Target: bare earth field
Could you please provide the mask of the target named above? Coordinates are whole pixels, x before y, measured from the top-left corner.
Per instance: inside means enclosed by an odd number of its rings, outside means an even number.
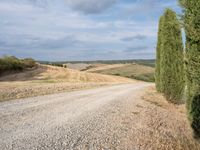
[[[157,150],[200,150],[200,144],[192,138],[191,131],[185,113],[184,105],[175,106],[166,102],[162,95],[155,92],[154,85],[140,82],[138,83],[124,84],[85,90],[38,97],[4,102],[0,103],[0,149],[3,150],[28,150],[41,149],[58,150],[62,149],[71,150]]]
[[[93,73],[81,72],[77,70],[68,69],[57,67],[41,65],[39,65],[37,69],[32,70],[5,76],[0,78],[0,101],[3,101],[11,99],[30,97],[41,95],[51,94],[60,92],[76,90],[90,88],[97,87],[105,85],[117,84],[126,83],[137,82],[135,81],[130,79],[119,77],[114,76],[97,74]]]

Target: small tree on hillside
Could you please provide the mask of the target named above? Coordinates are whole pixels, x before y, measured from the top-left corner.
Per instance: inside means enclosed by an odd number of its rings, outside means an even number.
[[[184,26],[186,34],[186,74],[187,80],[186,85],[187,83],[187,106],[189,117],[189,119],[194,130],[195,135],[200,138],[200,1],[198,0],[180,0],[180,2],[183,8],[184,12],[183,21],[184,19]]]
[[[162,39],[162,35],[163,21],[163,16],[161,16],[159,22],[158,37],[157,45],[156,50],[156,66],[155,75],[155,79],[156,87],[157,91],[162,92],[162,88],[161,84],[162,85],[161,81],[160,72],[160,67],[161,67],[160,63],[161,55]]]
[[[182,39],[181,28],[175,12],[170,9],[166,9],[166,10],[163,16],[162,34],[161,55],[160,66],[161,64],[160,71],[160,76],[162,87],[162,91],[167,99],[168,100],[175,103],[179,103],[181,102],[184,89],[184,65],[183,61],[184,57],[183,50],[183,44]]]

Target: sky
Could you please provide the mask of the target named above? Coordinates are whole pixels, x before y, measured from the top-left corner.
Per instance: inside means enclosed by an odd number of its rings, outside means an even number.
[[[89,60],[108,60],[131,59],[154,59],[157,39],[157,35],[158,21],[165,8],[169,7],[178,12],[181,12],[176,0],[0,0],[0,56],[9,55],[13,55],[20,58],[27,58],[31,57],[37,60],[60,61]]]

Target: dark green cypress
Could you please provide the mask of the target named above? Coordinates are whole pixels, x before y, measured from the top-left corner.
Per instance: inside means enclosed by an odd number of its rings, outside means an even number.
[[[156,66],[155,75],[155,79],[156,87],[157,91],[162,92],[161,82],[160,75],[160,67],[161,67],[160,63],[161,55],[162,39],[162,28],[163,22],[163,18],[161,15],[159,22],[158,37],[156,51]]]
[[[183,94],[184,90],[184,64],[183,60],[184,60],[183,46],[181,30],[180,24],[178,20],[175,12],[170,9],[166,9],[164,14],[163,17],[163,23],[162,28],[163,28],[162,32],[161,57],[160,66],[161,64],[160,73],[160,77],[161,81],[162,91],[167,99],[169,101],[175,103],[181,103],[182,101]]]
[[[187,83],[186,81],[187,87],[187,106],[189,117],[190,122],[196,136],[200,138],[200,1],[198,0],[180,0],[182,6],[184,11],[183,19],[184,23],[184,26],[186,34],[186,73]]]

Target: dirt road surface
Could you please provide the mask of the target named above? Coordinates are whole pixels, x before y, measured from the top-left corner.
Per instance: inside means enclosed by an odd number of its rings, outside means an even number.
[[[4,102],[0,103],[0,150],[33,150],[37,149],[60,150],[105,150],[114,149],[120,150],[161,149],[168,149],[172,148],[167,142],[168,134],[162,133],[166,139],[163,143],[159,143],[157,136],[159,131],[152,133],[148,125],[147,119],[152,119],[151,123],[155,123],[155,120],[152,120],[153,116],[149,117],[148,111],[157,108],[142,100],[141,98],[144,94],[145,89],[149,88],[152,84],[137,82],[139,83],[118,85],[87,90],[71,92],[24,99]],[[152,142],[151,137],[157,139]],[[147,115],[146,119],[143,118]],[[181,149],[180,144],[179,147]]]

